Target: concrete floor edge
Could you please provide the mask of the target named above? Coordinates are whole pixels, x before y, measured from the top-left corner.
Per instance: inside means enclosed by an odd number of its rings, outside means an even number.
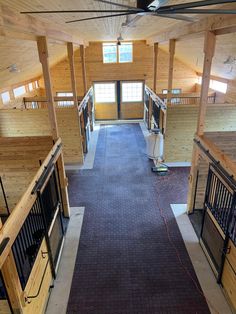
[[[196,274],[210,309],[212,314],[233,314],[227,302],[221,287],[217,284],[216,279],[211,268],[203,251],[201,247],[197,236],[186,212],[187,208],[187,204],[170,204],[175,217],[187,250],[193,265]]]

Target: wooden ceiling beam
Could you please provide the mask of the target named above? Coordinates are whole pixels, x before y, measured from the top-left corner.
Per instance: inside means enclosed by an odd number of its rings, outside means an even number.
[[[180,25],[169,28],[167,31],[159,33],[149,38],[148,42],[151,43],[157,42],[160,43],[169,41],[171,39],[179,39],[192,36],[198,36],[199,33],[203,33],[208,30],[216,33],[216,35],[225,34],[231,33],[236,31],[236,15],[213,15],[215,16],[205,18],[197,22],[191,23],[186,24],[182,26]]]
[[[0,5],[0,36],[9,38],[26,40],[37,41],[37,36],[46,36],[50,41],[52,40],[59,44],[64,44],[68,42],[72,42],[76,45],[84,44],[83,40],[76,38],[70,34],[65,31],[61,30],[61,26],[56,27],[57,25],[51,23],[47,23],[40,20],[32,16],[28,15],[22,15],[13,11],[4,5]]]

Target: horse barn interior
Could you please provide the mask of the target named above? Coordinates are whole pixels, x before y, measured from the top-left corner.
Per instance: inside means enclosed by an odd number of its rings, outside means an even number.
[[[77,313],[82,314],[221,314],[236,313],[236,0],[53,0],[0,0],[0,314],[18,313],[27,314]]]

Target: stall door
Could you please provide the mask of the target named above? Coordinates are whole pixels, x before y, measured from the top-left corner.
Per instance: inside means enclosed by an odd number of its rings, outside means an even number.
[[[118,114],[117,93],[117,86],[116,82],[96,82],[98,83],[94,83],[94,87],[95,115],[95,119],[98,120],[114,120],[118,119]]]
[[[120,96],[119,117],[121,119],[143,119],[144,111],[144,83],[141,81],[121,81],[120,84]]]

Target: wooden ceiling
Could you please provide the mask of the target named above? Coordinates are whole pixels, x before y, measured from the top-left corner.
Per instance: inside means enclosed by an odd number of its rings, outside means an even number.
[[[225,64],[224,62],[230,57],[236,58],[236,32],[231,34],[217,36],[215,56],[214,57],[212,67],[212,75],[228,79],[236,79],[236,64]],[[203,69],[204,53],[203,55],[204,40],[204,36],[192,39],[184,39],[180,41],[177,41],[176,48],[176,57],[181,60],[188,65],[197,72],[202,73]],[[160,46],[166,51],[168,51],[168,45],[167,44]]]
[[[65,24],[65,21],[74,19],[101,15],[100,13],[94,14],[83,14],[76,13],[72,14],[42,14],[32,15],[41,21],[46,22],[54,23],[56,29],[61,30],[89,41],[115,40],[121,31],[125,40],[146,39],[171,27],[177,27],[180,25],[186,25],[189,23],[171,19],[151,16],[143,17],[136,23],[135,27],[122,28],[121,24],[125,21],[125,17],[119,17],[97,20],[80,22],[71,24]],[[38,59],[36,43],[32,41],[10,39],[6,37],[0,37],[0,58],[1,62],[0,71],[0,88],[37,76],[41,73],[41,68]],[[0,4],[9,8],[19,15],[20,11],[41,10],[50,10],[87,9],[91,10],[96,9],[115,9],[117,8],[109,4],[102,4],[92,0],[6,0],[0,0]],[[236,69],[223,64],[229,55],[236,56],[236,43],[234,35],[227,35],[224,40],[223,35],[217,43],[217,53],[213,68],[213,74],[228,78],[236,78]],[[178,42],[176,51],[177,57],[194,69],[198,71],[202,71],[203,50],[203,38],[197,39]],[[50,48],[51,64],[57,62],[66,55],[66,46],[54,44],[50,43]],[[10,64],[16,64],[21,71],[18,73],[11,73],[5,70]],[[135,5],[136,0],[113,0],[119,3]],[[196,0],[169,0],[170,4],[192,2]],[[199,18],[204,18],[207,16],[202,16]]]

